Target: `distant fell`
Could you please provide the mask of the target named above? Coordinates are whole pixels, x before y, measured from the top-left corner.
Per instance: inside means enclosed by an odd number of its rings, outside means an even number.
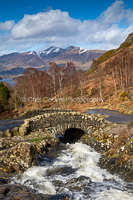
[[[52,46],[42,51],[36,52],[38,51],[32,51],[21,53],[16,52],[1,56],[0,57],[0,72],[1,76],[2,74],[6,75],[6,74],[10,75],[10,74],[14,73],[15,69],[19,72],[19,74],[29,67],[45,70],[48,69],[49,63],[49,62],[53,61],[57,63],[58,64],[67,63],[67,61],[71,61],[78,67],[88,70],[90,67],[93,59],[95,59],[102,55],[102,54],[106,52],[107,51],[101,50],[90,50],[79,47],[70,46],[66,48],[63,48]]]

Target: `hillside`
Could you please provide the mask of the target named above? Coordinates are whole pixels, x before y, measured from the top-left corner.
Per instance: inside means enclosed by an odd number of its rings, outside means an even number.
[[[93,63],[90,70],[82,74],[81,70],[76,71],[72,71],[64,76],[63,77],[62,87],[60,90],[59,81],[59,75],[57,72],[56,76],[58,76],[55,89],[56,90],[56,98],[60,98],[60,96],[73,98],[76,101],[65,101],[65,99],[62,103],[54,102],[48,103],[47,101],[39,103],[40,102],[35,102],[31,103],[27,102],[23,104],[23,111],[29,109],[36,107],[50,106],[57,107],[63,107],[81,111],[83,112],[89,109],[96,108],[101,108],[115,110],[125,113],[133,114],[133,47],[132,40],[133,34],[130,34],[126,40],[121,44],[119,48],[115,50],[111,50],[107,52],[97,59],[93,60]],[[36,75],[28,79],[29,76],[23,76],[19,78],[23,80],[19,80],[17,89],[18,91],[18,99],[20,98],[16,107],[22,104],[21,98],[23,90],[27,96],[27,99],[30,95],[32,97],[35,92],[38,97],[51,96],[55,95],[53,92],[54,88],[49,81],[53,81],[47,76],[47,73],[41,73],[36,70]],[[48,51],[45,51],[43,55],[44,57],[48,56],[53,58],[55,53],[58,58],[63,61],[66,57],[69,58],[70,54],[74,56],[80,49],[71,47],[68,51],[57,56],[57,49],[48,49]],[[87,101],[83,102],[77,102],[79,97],[87,98]],[[11,105],[15,104],[14,100],[14,96],[16,91],[12,92],[12,101]],[[111,52],[115,52],[115,54],[111,56],[105,57]],[[81,56],[83,52],[89,52],[86,50],[80,50]],[[104,61],[99,62],[98,60],[104,57]],[[35,54],[35,52],[27,52],[31,55]],[[25,79],[25,85],[20,82],[24,83],[23,78]],[[15,112],[19,112],[18,108]],[[53,54],[49,55],[51,51]],[[30,81],[30,84],[26,84],[26,82],[29,83]],[[40,79],[36,79],[37,76]],[[31,89],[32,84],[33,86]],[[93,53],[93,51],[90,52]]]
[[[121,57],[122,52],[125,50],[129,50],[132,55],[133,53],[133,33],[129,34],[127,38],[119,47],[120,48],[110,50],[101,55],[98,59],[94,59],[90,69],[89,74],[97,69],[98,65],[101,64],[103,65],[101,66],[106,66],[104,65],[112,59],[112,58],[116,58],[115,57],[120,55]]]
[[[50,61],[54,61],[58,64],[67,63],[67,61],[73,61],[77,67],[80,67],[84,69],[89,69],[91,65],[92,61],[92,59],[95,59],[102,55],[102,54],[106,52],[102,50],[93,50],[83,49],[79,47],[75,47],[71,46],[65,49],[53,46],[43,51],[37,52],[33,51],[21,53],[17,53],[17,52],[1,56],[0,57],[0,75],[13,74],[11,75],[23,73],[24,69],[28,68],[29,67],[36,68],[44,70],[47,70]]]

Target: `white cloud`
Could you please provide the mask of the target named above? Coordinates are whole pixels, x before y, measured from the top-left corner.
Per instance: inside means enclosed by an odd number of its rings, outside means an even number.
[[[72,35],[77,33],[78,29],[78,25],[82,24],[80,20],[76,20],[70,17],[68,13],[69,12],[62,12],[59,10],[51,10],[47,12],[41,12],[35,15],[25,15],[23,19],[18,22],[13,28],[11,32],[12,37],[16,39],[18,39],[30,37],[37,37],[41,38],[57,36],[59,37]]]
[[[66,47],[70,45],[74,45],[81,44],[81,46],[86,46],[86,48],[97,49],[109,49],[118,47],[121,43],[125,40],[129,33],[133,32],[133,11],[130,9],[126,9],[123,1],[121,0],[116,1],[109,7],[95,20],[86,20],[82,21],[78,19],[74,19],[70,17],[68,12],[63,12],[60,10],[53,10],[51,9],[47,11],[38,13],[33,15],[25,15],[18,23],[14,25],[14,21],[7,21],[4,23],[0,23],[0,29],[9,31],[11,28],[11,30],[8,36],[0,35],[0,41],[1,45],[0,47],[0,51],[5,51],[11,49],[15,51],[26,51],[34,48],[32,47],[40,46],[45,48],[49,46],[53,45],[61,47]]]
[[[12,20],[11,20],[4,22],[5,23],[0,22],[0,31],[7,31],[11,30],[11,29],[13,26],[14,25],[14,21]]]
[[[103,12],[98,18],[98,19],[100,22],[101,23],[104,25],[105,23],[108,27],[109,26],[114,23],[118,23],[124,18],[127,11],[126,10],[125,8],[124,10],[124,2],[121,0],[119,1],[117,1],[114,3]]]

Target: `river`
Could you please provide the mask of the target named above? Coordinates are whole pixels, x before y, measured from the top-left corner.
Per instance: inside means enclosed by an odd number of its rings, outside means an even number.
[[[119,178],[116,174],[112,175],[104,169],[100,168],[98,164],[101,154],[96,152],[94,149],[80,142],[77,142],[73,144],[65,144],[61,143],[56,151],[44,157],[42,162],[41,162],[40,166],[36,166],[32,167],[27,170],[22,174],[16,174],[12,179],[11,184],[15,183],[24,185],[32,189],[36,189],[39,193],[55,195],[56,194],[67,194],[71,199],[76,200],[133,200],[133,183],[128,183]],[[87,113],[93,113],[110,114],[110,121],[119,118],[119,122],[123,121],[127,123],[126,117],[118,112],[106,110],[92,110]],[[129,119],[131,120],[133,116],[128,115]]]
[[[44,158],[44,160],[41,164],[41,166],[35,166],[30,168],[21,175],[17,175],[12,179],[12,183],[16,183],[24,185],[37,190],[39,193],[55,195],[56,194],[65,194],[69,195],[70,199],[79,200],[86,200],[84,199],[93,200],[133,200],[133,185],[131,182],[130,184],[125,182],[117,176],[109,174],[105,169],[101,169],[98,165],[98,162],[102,154],[97,153],[94,149],[86,145],[79,142],[74,143],[76,144],[61,144],[59,149],[56,153],[55,158]]]

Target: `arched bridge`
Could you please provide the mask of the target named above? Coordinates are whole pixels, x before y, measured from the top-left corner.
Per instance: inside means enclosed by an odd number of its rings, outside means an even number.
[[[25,123],[23,124],[19,130],[21,134],[25,135],[26,134],[31,131],[33,132],[40,131],[44,132],[46,131],[50,131],[52,136],[63,135],[67,129],[80,129],[86,133],[87,134],[91,134],[94,130],[105,127],[107,125],[112,123],[108,121],[100,114],[94,115],[95,114],[90,115],[86,114],[82,114],[77,112],[66,109],[63,110],[58,108],[50,108],[46,109],[40,110],[40,113],[42,114],[29,118],[24,121]],[[35,114],[36,115],[36,112],[34,110]]]

